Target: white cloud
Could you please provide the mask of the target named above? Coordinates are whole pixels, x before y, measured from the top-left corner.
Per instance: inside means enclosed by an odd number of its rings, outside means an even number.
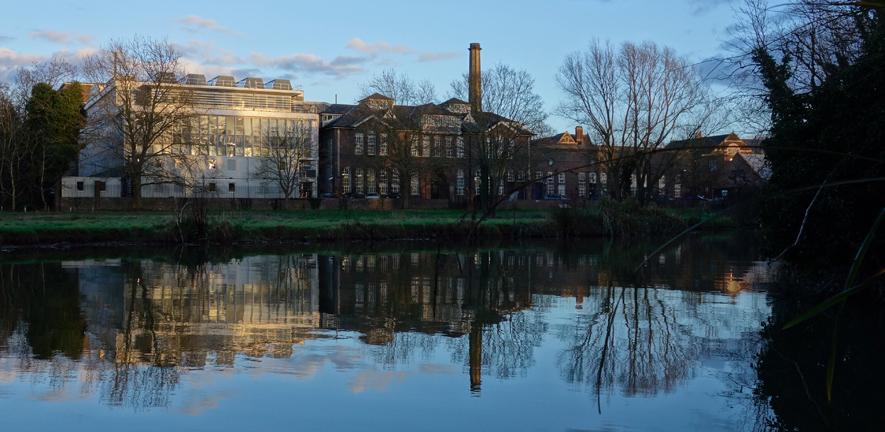
[[[412,49],[404,45],[393,45],[383,41],[374,43],[370,43],[358,38],[352,38],[348,43],[346,47],[369,55],[388,54],[407,54],[412,52]]]
[[[235,35],[237,32],[229,28],[222,25],[215,20],[195,15],[190,15],[178,19],[177,21],[182,24],[185,30],[191,32],[195,32],[203,30],[212,31]]]
[[[49,30],[34,30],[29,35],[32,39],[41,40],[54,43],[66,45],[71,43],[88,44],[92,42],[93,37],[89,35],[71,33]]]

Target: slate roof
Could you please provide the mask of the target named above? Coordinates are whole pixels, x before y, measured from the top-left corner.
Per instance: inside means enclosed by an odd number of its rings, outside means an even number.
[[[672,141],[665,147],[670,149],[692,147],[692,148],[703,147],[715,147],[719,145],[728,138],[735,134],[725,134],[721,135],[705,136],[703,137]],[[734,138],[737,138],[736,134]]]
[[[374,98],[381,98],[390,99],[380,95],[373,95],[363,99],[358,105],[333,104],[321,113],[343,114],[340,117],[326,124],[323,128],[353,128],[361,124],[367,119],[373,116],[391,126],[406,129],[412,129],[416,127],[416,123],[424,116],[450,116],[459,123],[463,132],[481,132],[501,123],[512,125],[510,120],[497,114],[485,112],[468,114],[449,111],[445,107],[447,103],[460,103],[464,102],[454,98],[441,104],[430,103],[416,106],[395,105],[388,109],[380,108],[376,109],[369,106],[365,101]],[[520,135],[531,135],[530,131],[521,126],[517,126]]]

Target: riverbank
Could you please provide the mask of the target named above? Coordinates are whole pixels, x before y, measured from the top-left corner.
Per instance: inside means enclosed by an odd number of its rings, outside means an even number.
[[[209,212],[204,241],[221,244],[308,242],[406,240],[427,239],[453,241],[468,239],[473,226],[470,215],[460,210],[414,210],[392,211],[332,210],[297,210],[293,211],[243,211]],[[61,244],[96,244],[115,243],[138,244],[176,244],[181,242],[182,232],[174,212],[74,212],[70,213],[0,213],[0,245],[7,247],[45,246]],[[599,209],[585,210],[525,210],[499,211],[496,216],[480,223],[476,232],[479,238],[515,239],[519,238],[600,237],[613,235]],[[695,209],[660,209],[645,215],[624,215],[623,220],[640,235],[650,233],[671,234],[708,217],[709,213]],[[730,218],[718,217],[709,224],[708,229],[727,229],[735,227]]]

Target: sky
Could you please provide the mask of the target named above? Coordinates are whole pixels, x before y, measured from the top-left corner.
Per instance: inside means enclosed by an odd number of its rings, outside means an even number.
[[[450,97],[450,82],[467,71],[469,43],[480,42],[484,67],[500,62],[529,72],[535,79],[536,90],[551,114],[563,96],[556,83],[555,75],[566,54],[585,48],[593,38],[614,43],[650,41],[672,48],[695,63],[722,54],[728,27],[734,23],[735,0],[509,0],[436,0],[241,1],[161,0],[132,2],[99,0],[61,1],[29,0],[6,3],[0,16],[0,80],[7,79],[13,69],[60,54],[75,61],[101,48],[112,40],[127,40],[137,35],[170,41],[183,52],[187,73],[204,73],[208,79],[218,74],[232,74],[236,77],[290,78],[295,86],[304,89],[306,100],[351,103],[360,96],[360,87],[374,75],[389,67],[418,81],[428,80],[436,85],[438,98]],[[557,131],[574,128],[572,121],[552,115],[548,122]]]

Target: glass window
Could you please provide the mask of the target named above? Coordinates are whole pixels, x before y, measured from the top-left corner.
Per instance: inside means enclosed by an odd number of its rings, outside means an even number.
[[[369,133],[367,136],[366,150],[366,154],[370,156],[374,156],[376,151],[376,135],[373,133]]]
[[[419,182],[419,178],[417,174],[413,174],[410,179],[410,191],[412,196],[419,196],[420,194],[419,186],[420,186]]]
[[[558,184],[564,185],[566,182],[566,174],[564,173],[559,173],[558,176]]]
[[[429,136],[424,136],[422,140],[421,150],[422,156],[426,158],[430,156],[431,148],[431,137]]]
[[[343,193],[347,194],[351,192],[350,169],[349,167],[344,167],[341,174],[342,190]]]
[[[378,192],[382,195],[387,195],[388,191],[387,175],[387,171],[382,169],[383,170],[379,170],[378,176],[379,176]]]
[[[554,180],[553,173],[551,172],[547,172],[546,181],[546,192],[549,196],[554,194]]]
[[[382,156],[386,156],[388,154],[387,149],[387,134],[380,134],[380,144],[378,150],[378,155]]]
[[[355,135],[354,154],[357,155],[362,155],[363,153],[364,139],[364,135],[361,133],[356,133]]]
[[[456,194],[459,196],[464,196],[465,192],[465,181],[464,170],[459,168],[457,171],[456,190]]]
[[[588,173],[589,181],[589,183],[594,184],[598,183],[597,182],[597,173],[593,172],[589,172],[591,173]]]
[[[355,168],[355,177],[356,183],[354,188],[356,193],[360,194],[364,193],[364,185],[363,168]]]
[[[398,170],[394,169],[391,173],[391,192],[395,194],[401,193],[400,192],[400,179]]]
[[[465,157],[464,144],[463,137],[458,136],[456,140],[456,157],[459,158],[463,158]]]
[[[367,193],[376,193],[375,173],[374,169],[369,168],[366,171]]]

